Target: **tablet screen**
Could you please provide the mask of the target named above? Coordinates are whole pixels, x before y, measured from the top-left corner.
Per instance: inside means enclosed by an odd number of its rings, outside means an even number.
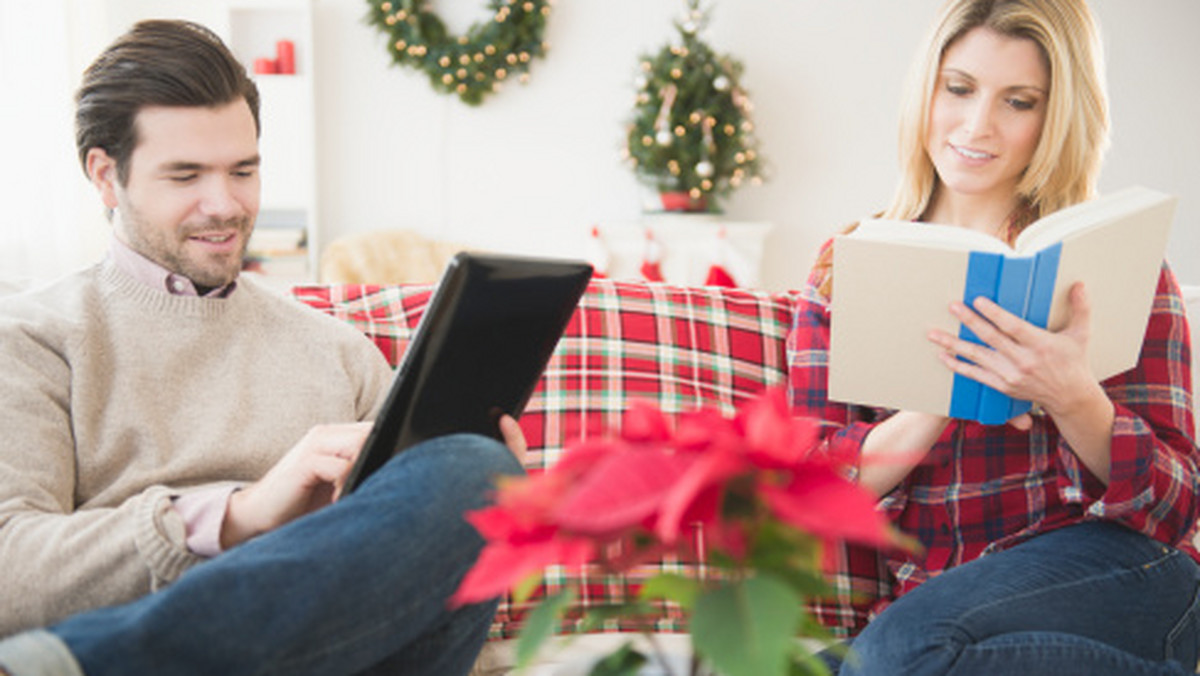
[[[463,253],[453,258],[435,290],[401,362],[394,383],[343,491],[349,493],[395,454],[421,441],[452,433],[469,432],[500,438],[498,419],[505,413],[519,418],[592,275],[591,265],[579,261]]]

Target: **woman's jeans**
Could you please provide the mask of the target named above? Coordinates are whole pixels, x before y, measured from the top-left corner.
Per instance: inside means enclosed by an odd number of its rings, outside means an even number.
[[[861,676],[993,675],[1124,676],[1195,673],[1198,656],[1197,597],[1200,568],[1188,555],[1112,523],[1090,522],[1043,534],[1019,546],[955,567],[928,581],[890,605],[854,639],[839,672],[834,657],[822,655],[838,674]]]
[[[497,605],[489,602],[450,610],[446,603],[482,548],[482,539],[462,517],[465,511],[485,506],[497,475],[521,473],[519,463],[501,443],[478,436],[456,435],[428,441],[398,455],[343,500],[250,541],[192,569],[171,586],[132,603],[76,616],[35,637],[43,642],[61,640],[88,676],[141,674],[172,675],[306,674],[325,675],[369,673],[442,676],[468,673],[484,641]],[[17,676],[51,672],[25,668],[34,661],[24,659],[5,664]]]

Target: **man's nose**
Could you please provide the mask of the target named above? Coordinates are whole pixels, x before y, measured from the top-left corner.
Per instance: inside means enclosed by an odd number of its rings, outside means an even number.
[[[227,219],[241,215],[243,210],[240,202],[237,198],[237,191],[230,178],[226,177],[213,177],[206,184],[201,200],[200,209],[205,216],[221,219]]]

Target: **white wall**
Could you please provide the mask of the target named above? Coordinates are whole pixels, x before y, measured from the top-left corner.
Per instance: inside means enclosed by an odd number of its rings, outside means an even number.
[[[683,11],[684,0],[558,0],[549,22],[550,55],[534,64],[529,85],[514,84],[476,109],[432,91],[423,72],[391,66],[382,35],[363,21],[368,5],[358,0],[316,0],[318,162],[323,241],[355,231],[401,226],[481,246],[536,253],[576,253],[588,224],[636,220],[646,195],[619,157],[624,124],[632,109],[632,81],[639,54],[655,50],[675,34],[671,21]],[[842,226],[885,205],[895,178],[895,116],[903,73],[940,0],[719,0],[708,37],[712,45],[741,59],[771,177],[766,185],[741,189],[726,205],[730,219],[773,221],[762,279],[773,290],[800,286],[817,245]],[[1091,0],[1107,38],[1114,136],[1101,187],[1110,191],[1136,182],[1182,196],[1169,254],[1182,280],[1200,283],[1200,135],[1200,3],[1195,0]],[[195,15],[197,3],[181,0],[108,0],[110,33],[117,34],[134,14]],[[486,17],[483,0],[434,0],[439,12],[458,30]]]
[[[570,250],[590,223],[637,219],[644,193],[618,158],[624,123],[632,108],[632,80],[639,53],[654,50],[675,34],[670,21],[682,12],[683,0],[559,0],[549,21],[549,57],[535,64],[528,85],[513,85],[477,109],[432,92],[421,72],[389,66],[382,36],[362,21],[364,2],[317,0],[318,112],[321,200],[326,236],[381,227],[410,227],[447,238],[531,252]],[[885,205],[895,178],[895,115],[903,73],[940,0],[854,0],[723,0],[715,7],[709,42],[741,59],[771,177],[767,185],[741,189],[726,205],[731,219],[773,221],[762,280],[769,289],[795,288],[801,285],[816,247],[837,228]],[[1106,191],[1137,182],[1183,196],[1169,253],[1182,279],[1200,282],[1200,50],[1200,3],[1195,0],[1092,0],[1108,41],[1115,140],[1101,185]],[[462,28],[483,15],[477,0],[436,3],[453,26]]]

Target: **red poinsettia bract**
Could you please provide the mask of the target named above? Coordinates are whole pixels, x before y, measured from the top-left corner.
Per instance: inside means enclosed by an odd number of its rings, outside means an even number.
[[[635,403],[624,416],[620,438],[584,442],[570,449],[558,463],[542,473],[502,483],[494,505],[468,514],[468,519],[487,541],[482,553],[450,602],[457,605],[494,598],[550,564],[576,567],[596,562],[612,570],[625,570],[646,558],[688,543],[699,525],[707,554],[716,551],[735,561],[744,557],[762,520],[770,518],[823,541],[844,540],[883,548],[895,542],[890,527],[869,492],[845,478],[841,468],[818,449],[819,421],[790,416],[784,392],[776,388],[742,406],[733,419],[708,408],[682,415],[674,430],[665,414],[646,403]],[[610,545],[643,542],[640,553]],[[622,551],[620,560],[608,556],[612,550]]]

